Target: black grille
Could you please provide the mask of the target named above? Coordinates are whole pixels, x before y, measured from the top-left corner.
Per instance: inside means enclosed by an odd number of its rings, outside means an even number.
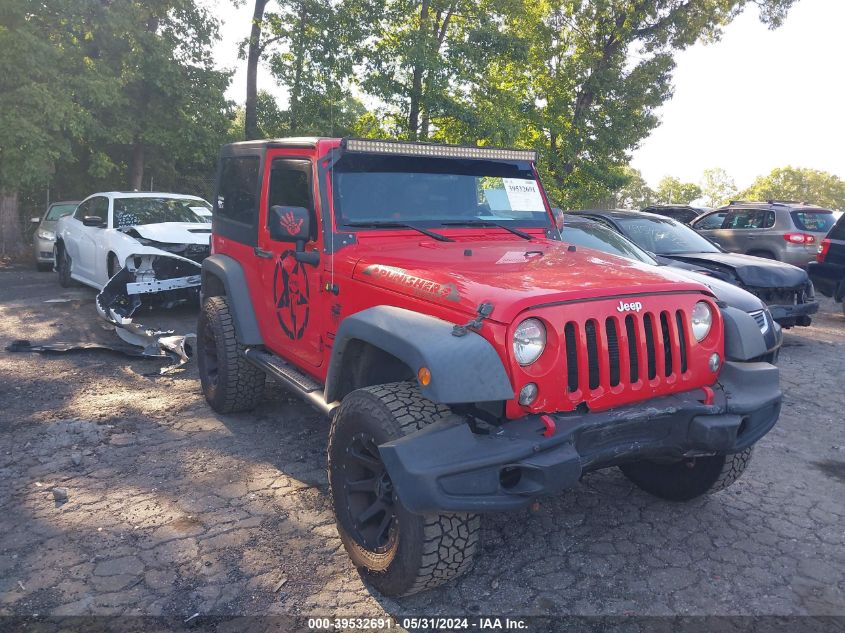
[[[583,389],[596,390],[603,386],[607,388],[619,386],[623,381],[624,369],[629,369],[624,380],[634,384],[642,379],[654,380],[658,378],[657,353],[661,354],[663,362],[660,379],[687,371],[689,350],[684,313],[679,310],[673,313],[666,311],[656,314],[646,313],[641,315],[629,314],[624,317],[624,332],[618,331],[623,324],[614,317],[608,317],[602,322],[591,318],[581,323],[571,321],[564,325],[564,336],[567,367],[566,388],[570,394]],[[639,364],[643,348],[646,356],[645,376],[641,375]],[[624,335],[627,340],[627,345],[619,339]],[[579,357],[582,364],[585,360],[586,367],[579,365]],[[662,349],[659,353],[657,347],[662,343]],[[601,356],[606,353],[607,359]]]
[[[633,316],[628,315],[625,320],[627,338],[628,342],[629,354],[630,374],[631,382],[635,382],[639,380],[639,362],[636,327],[634,321]]]
[[[610,385],[614,387],[620,383],[620,360],[619,343],[616,328],[616,321],[612,318],[607,318],[605,323],[609,358],[609,371]]]

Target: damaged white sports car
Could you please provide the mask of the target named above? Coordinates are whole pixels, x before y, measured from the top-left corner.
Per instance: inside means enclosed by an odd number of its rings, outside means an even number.
[[[56,232],[55,265],[61,286],[68,287],[75,280],[102,291],[98,297],[98,308],[107,312],[113,308],[120,316],[127,317],[141,304],[140,295],[162,294],[158,297],[164,304],[184,302],[198,296],[202,260],[208,256],[211,227],[209,223],[210,204],[199,197],[166,193],[106,192],[92,195],[81,202],[73,214],[60,219]]]

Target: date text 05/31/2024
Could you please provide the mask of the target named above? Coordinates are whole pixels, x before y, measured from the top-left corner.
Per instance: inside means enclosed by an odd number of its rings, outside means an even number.
[[[376,618],[309,618],[307,622],[308,628],[315,631],[344,631],[367,630],[381,630],[394,628],[413,630],[424,629],[438,631],[456,631],[469,630],[486,631],[509,630],[527,630],[528,625],[525,620],[517,618],[479,617],[472,618],[460,617],[456,618],[442,617],[403,617],[399,618],[383,617]]]

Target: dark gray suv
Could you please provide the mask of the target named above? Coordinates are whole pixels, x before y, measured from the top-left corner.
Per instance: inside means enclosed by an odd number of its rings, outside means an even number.
[[[815,260],[819,244],[836,221],[831,210],[804,203],[771,200],[766,202],[734,201],[727,205],[698,217],[690,224],[693,228],[713,241],[729,252],[740,253],[773,259],[805,268],[809,262]]]

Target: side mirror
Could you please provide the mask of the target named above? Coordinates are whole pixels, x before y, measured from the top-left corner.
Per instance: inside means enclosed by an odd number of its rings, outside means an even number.
[[[563,229],[564,225],[564,211],[560,208],[553,208],[552,211],[555,221],[556,227],[559,231]]]
[[[303,207],[274,205],[270,208],[268,220],[268,229],[272,240],[284,242],[294,242],[297,261],[316,265],[319,260],[319,253],[315,251],[305,252],[305,243],[309,240],[311,232],[311,219],[309,211]]]
[[[105,226],[105,222],[98,216],[85,216],[83,219],[83,225],[87,227],[103,228]]]
[[[41,218],[39,217],[32,217],[30,221],[33,224],[39,224],[41,220]]]

